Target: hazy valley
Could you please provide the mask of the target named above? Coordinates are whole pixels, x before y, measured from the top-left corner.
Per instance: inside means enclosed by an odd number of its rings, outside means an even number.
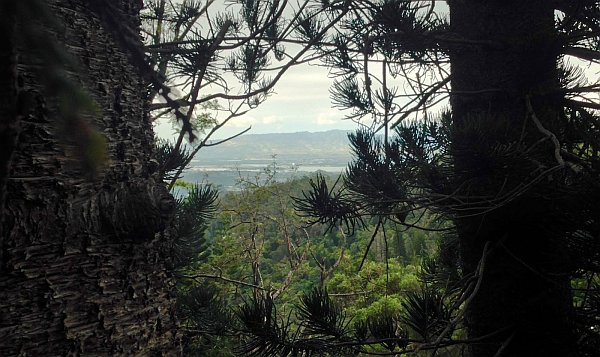
[[[218,186],[225,190],[231,190],[240,177],[252,178],[269,168],[276,168],[275,178],[281,181],[295,176],[300,176],[320,170],[334,174],[342,172],[351,158],[348,139],[348,132],[343,130],[332,130],[321,132],[310,132],[259,134],[244,135],[221,144],[215,146],[203,148],[196,156],[184,176],[184,180],[191,182],[207,182]]]

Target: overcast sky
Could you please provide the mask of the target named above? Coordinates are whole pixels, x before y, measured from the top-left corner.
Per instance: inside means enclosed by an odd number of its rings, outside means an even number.
[[[245,115],[232,120],[216,134],[212,138],[222,138],[231,136],[252,125],[251,134],[282,132],[313,131],[322,131],[334,129],[355,129],[358,125],[348,120],[344,120],[344,114],[341,110],[331,108],[329,89],[333,82],[333,78],[329,78],[326,68],[304,64],[291,67],[275,86],[273,94],[262,104]],[[155,130],[160,137],[172,137],[174,132],[173,125],[167,121],[162,121],[155,126]],[[231,1],[225,0],[216,0],[210,7],[212,14],[225,10],[232,11]],[[290,7],[288,16],[298,7],[297,0],[289,1]],[[286,62],[275,63],[273,65],[280,65]],[[176,0],[173,2],[181,2],[181,0]]]
[[[231,120],[228,125],[220,130],[216,138],[226,137],[252,126],[250,133],[258,134],[263,133],[309,131],[323,131],[333,129],[356,129],[356,124],[348,120],[343,120],[345,114],[340,110],[331,108],[331,102],[329,92],[333,79],[329,78],[326,69],[317,66],[301,65],[290,69],[276,85],[274,93],[262,104],[245,115]],[[173,131],[172,125],[167,122],[163,122],[156,127],[157,132],[161,137],[170,136]]]
[[[250,133],[254,134],[279,132],[316,131],[324,131],[334,129],[352,130],[357,128],[357,124],[344,118],[345,112],[332,107],[329,90],[334,80],[328,76],[327,68],[312,65],[298,65],[289,69],[274,88],[274,93],[262,104],[245,115],[232,120],[216,134],[212,138],[222,138],[230,136],[252,126]],[[232,1],[226,0],[215,0],[210,7],[211,16],[220,11],[234,11],[236,7],[231,7]],[[162,137],[172,137],[174,132],[173,125],[167,121],[159,122],[155,127],[157,134]],[[289,8],[283,13],[288,16],[295,12],[298,7],[299,0],[291,0],[288,2]],[[447,12],[448,10],[444,0],[436,0],[436,12]],[[176,4],[182,0],[174,0]],[[283,64],[284,62],[274,64]]]
[[[276,86],[275,91],[265,102],[248,114],[232,123],[231,128],[242,129],[252,124],[252,133],[308,131],[320,131],[332,129],[353,129],[357,124],[343,119],[343,113],[336,109],[332,109],[329,91],[333,79],[328,78],[326,69],[316,66],[303,65],[293,68],[287,72]]]
[[[293,67],[287,71],[275,87],[274,92],[264,103],[244,116],[232,119],[227,126],[222,128],[212,138],[223,138],[236,134],[252,125],[251,134],[306,131],[322,131],[334,129],[357,129],[357,124],[344,118],[344,112],[332,107],[329,90],[334,80],[329,77],[326,68],[312,65],[300,65]],[[172,137],[175,130],[170,122],[164,121],[155,126],[156,133],[162,137]],[[598,80],[599,64],[582,68],[591,80]],[[444,1],[437,1],[436,6],[436,12],[447,13],[448,9]],[[223,9],[225,0],[215,0],[216,9]],[[580,61],[570,60],[571,63]]]

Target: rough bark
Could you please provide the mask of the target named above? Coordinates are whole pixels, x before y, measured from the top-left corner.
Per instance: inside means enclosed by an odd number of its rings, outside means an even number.
[[[551,131],[559,128],[557,101],[550,94],[558,85],[557,58],[558,52],[555,43],[553,10],[548,1],[499,1],[449,0],[452,29],[460,38],[483,41],[488,45],[475,45],[454,50],[451,54],[452,88],[456,93],[451,100],[453,112],[453,149],[457,181],[464,188],[461,192],[470,197],[489,197],[489,205],[481,210],[474,209],[456,220],[460,240],[462,267],[465,273],[474,272],[481,258],[485,243],[490,240],[492,248],[486,260],[481,288],[467,309],[466,323],[470,337],[475,338],[496,333],[491,339],[471,346],[471,354],[478,357],[495,356],[497,352],[502,356],[571,356],[574,345],[570,327],[571,299],[562,248],[560,228],[552,220],[553,209],[551,176],[546,176],[528,189],[501,201],[493,201],[522,184],[530,182],[542,169],[557,165],[552,144],[549,139],[527,152],[528,148],[545,136],[535,127],[527,107],[527,98],[531,98],[537,118]],[[473,199],[473,206],[483,204]],[[524,152],[522,156],[513,154],[520,151]]]
[[[18,91],[18,84],[16,80],[16,54],[14,48],[14,35],[16,23],[16,8],[14,2],[6,1],[0,3],[0,13],[2,13],[4,18],[0,25],[0,30],[4,37],[4,41],[0,41],[0,151],[0,238],[2,235],[2,221],[8,175],[10,164],[15,147],[18,130],[19,116],[17,105]],[[2,258],[0,254],[0,263]]]
[[[162,184],[155,181],[149,162],[153,153],[153,131],[145,110],[147,88],[127,52],[120,47],[97,15],[91,11],[83,0],[47,0],[61,27],[43,27],[43,31],[80,61],[80,68],[68,72],[69,79],[87,91],[100,109],[95,113],[81,114],[80,122],[90,126],[67,132],[96,128],[107,140],[108,164],[92,178],[82,165],[76,151],[81,148],[69,144],[71,138],[62,137],[60,128],[65,122],[58,107],[59,100],[44,83],[44,64],[34,50],[21,44],[7,44],[18,56],[16,71],[19,90],[28,93],[27,114],[20,118],[21,133],[16,144],[8,175],[4,216],[0,238],[2,259],[0,266],[0,356],[108,355],[173,355],[178,353],[180,344],[174,315],[173,280],[169,272],[169,236],[166,230],[173,201]],[[3,96],[0,105],[0,134],[4,135],[6,123],[14,122],[16,96]],[[135,29],[139,8],[139,1],[123,0],[113,3]],[[0,57],[1,93],[16,89],[3,84],[14,81],[7,77],[11,72],[3,51]]]

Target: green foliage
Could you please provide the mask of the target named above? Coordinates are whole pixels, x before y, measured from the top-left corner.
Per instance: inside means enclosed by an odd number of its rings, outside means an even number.
[[[317,174],[315,180],[311,179],[309,181],[311,188],[308,193],[303,192],[303,199],[295,199],[295,208],[302,214],[313,207],[317,213],[313,215],[317,218],[309,223],[311,224],[322,223],[320,224],[329,224],[328,230],[337,225],[344,225],[349,232],[353,235],[357,222],[360,218],[352,204],[344,200],[338,187],[337,193],[336,188],[339,179],[334,183],[330,190],[326,180],[323,175]],[[312,216],[304,214],[306,218]]]
[[[506,39],[501,43],[494,42],[504,34],[474,39],[457,36],[461,23],[450,25],[446,16],[435,11],[436,2],[393,0],[367,1],[326,1],[295,17],[286,28],[279,20],[277,2],[239,1],[241,22],[231,26],[235,31],[242,27],[276,36],[283,27],[310,45],[338,77],[331,91],[335,105],[351,111],[348,117],[370,127],[350,136],[355,157],[340,185],[320,175],[311,179],[294,202],[305,220],[298,220],[290,209],[289,186],[271,181],[243,181],[240,192],[226,198],[234,203],[224,210],[210,240],[214,246],[207,263],[197,268],[208,276],[234,284],[232,302],[240,302],[245,289],[252,289],[252,299],[243,305],[241,316],[250,335],[243,353],[257,356],[331,354],[335,347],[350,347],[338,354],[367,352],[439,349],[441,342],[451,345],[460,326],[464,306],[482,310],[482,304],[467,305],[473,299],[490,297],[490,287],[510,286],[519,276],[500,277],[505,261],[482,282],[488,240],[520,265],[546,280],[555,282],[557,276],[573,276],[577,287],[581,275],[589,276],[582,294],[574,294],[579,310],[575,316],[581,351],[591,351],[597,343],[597,285],[594,276],[599,270],[597,242],[599,185],[598,105],[585,96],[597,90],[597,83],[586,86],[577,71],[548,67],[539,73],[526,62],[544,57],[533,52],[538,48],[548,49],[546,56],[572,55],[593,62],[598,60],[598,2],[589,0],[547,3],[546,15],[560,11],[551,30],[551,24],[528,38],[527,50],[517,68],[531,69],[532,74],[499,67],[503,78],[486,88],[483,80],[469,77],[469,69],[449,78],[448,64],[473,63],[500,56],[504,47],[522,53],[522,39]],[[243,99],[253,108],[271,88],[263,84],[261,74],[271,64],[264,54],[277,47],[275,39],[251,38],[237,46],[238,52],[228,57],[227,64],[247,92],[257,85],[265,90]],[[452,91],[452,105],[464,110],[434,118],[427,112]],[[298,314],[292,314],[289,305],[297,295],[305,296]],[[335,295],[355,322],[346,327],[342,310],[332,300]],[[512,236],[511,249],[528,254],[525,262],[503,243]],[[547,255],[546,244],[561,248],[555,258]],[[278,318],[276,301],[281,304],[289,319]],[[483,14],[501,2],[476,6]],[[501,353],[512,340],[494,342]],[[451,10],[463,10],[470,5],[452,2]],[[198,42],[198,53],[205,53],[207,43]],[[558,267],[538,263],[540,259],[555,262]],[[458,254],[457,236],[461,238],[462,257]],[[505,78],[514,78],[518,85],[505,84]],[[465,31],[487,23],[475,21]],[[553,271],[538,271],[538,264]],[[465,272],[456,266],[461,258]],[[382,71],[374,75],[373,63]],[[482,286],[489,291],[476,296]],[[406,121],[412,114],[420,121]],[[427,242],[430,235],[435,237],[435,244]],[[336,29],[326,33],[336,20]]]
[[[374,339],[382,341],[381,343],[384,348],[393,353],[398,348],[402,349],[408,345],[408,333],[399,326],[399,320],[394,310],[386,308],[375,315],[370,316],[366,322],[368,328]]]
[[[600,276],[594,273],[586,272],[586,273],[572,280],[572,286],[574,294],[574,307],[576,318],[578,322],[576,326],[577,332],[580,337],[580,356],[594,356],[600,347],[600,336],[596,333],[600,327]]]
[[[202,260],[207,252],[206,240],[204,234],[207,222],[216,209],[218,195],[217,191],[209,185],[204,186],[195,184],[190,187],[187,196],[177,199],[177,205],[174,224],[174,228],[176,236],[174,243],[174,263],[177,268],[189,267]]]
[[[178,301],[181,314],[190,318],[185,321],[186,327],[200,329],[209,328],[217,332],[224,332],[231,321],[227,315],[228,311],[223,309],[223,305],[219,299],[213,286],[203,287],[204,288],[196,287],[192,288],[185,296]]]
[[[388,222],[445,233],[433,259],[424,259],[419,277],[428,289],[410,293],[401,305],[407,313],[404,321],[421,340],[432,341],[445,328],[449,337],[456,325],[448,323],[453,313],[450,302],[469,289],[485,260],[484,242],[512,242],[516,255],[505,249],[516,262],[491,263],[484,290],[471,296],[476,302],[466,308],[472,311],[469,329],[474,336],[492,333],[505,321],[502,315],[492,321],[477,321],[493,301],[496,288],[505,295],[524,296],[502,307],[509,325],[522,323],[522,315],[545,290],[522,292],[521,285],[565,284],[564,277],[572,277],[583,293],[571,290],[579,309],[574,330],[586,352],[598,342],[597,313],[592,306],[597,291],[592,279],[599,271],[597,203],[600,193],[598,163],[598,102],[591,99],[599,83],[587,84],[583,70],[554,65],[571,55],[591,64],[598,61],[599,2],[593,1],[541,2],[518,8],[513,15],[528,11],[535,19],[525,16],[519,21],[547,21],[543,27],[520,38],[502,38],[503,19],[493,22],[476,20],[478,13],[487,19],[490,9],[511,9],[500,2],[448,2],[456,23],[451,28],[445,15],[436,11],[436,2],[385,0],[369,2],[351,1],[343,3],[351,9],[339,25],[345,30],[329,38],[330,50],[324,61],[338,77],[332,89],[333,104],[349,111],[348,117],[357,121],[368,117],[368,128],[350,136],[355,157],[344,178],[344,185],[329,193],[321,179],[295,205],[314,221],[337,227],[352,227],[366,217],[377,222],[365,254],[376,245],[379,232]],[[538,324],[533,335],[546,339],[545,315],[554,316],[556,325],[568,324],[553,311],[535,314],[531,325],[515,327],[515,335]],[[489,66],[472,71],[465,64],[483,63],[502,54],[523,53],[517,66]],[[449,92],[454,111],[433,119],[427,111]],[[484,355],[519,354],[503,350],[511,340],[495,336],[490,350]],[[422,240],[406,240],[392,251],[422,250]],[[428,217],[439,215],[446,223],[436,226],[423,222],[421,213]],[[319,21],[314,18],[301,29],[306,37]],[[511,342],[514,350],[526,347],[528,338],[516,337],[527,342]],[[536,274],[523,280],[522,265]],[[537,72],[544,59],[550,59],[543,73]],[[343,206],[350,215],[326,208]],[[525,77],[512,84],[504,81],[510,77]],[[567,297],[558,310],[571,308]],[[553,338],[562,340],[567,334],[563,330]],[[501,39],[501,49],[492,43]],[[449,53],[452,67],[445,62]],[[455,37],[462,31],[466,38]],[[406,121],[412,115],[417,121]],[[465,303],[464,297],[454,303]]]
[[[217,356],[215,352],[221,349],[227,350],[230,342],[222,337],[232,332],[234,319],[225,302],[220,296],[219,292],[214,286],[206,284],[196,284],[196,278],[192,274],[199,265],[205,262],[210,251],[205,235],[207,225],[217,208],[218,202],[218,193],[212,186],[180,182],[180,186],[185,188],[186,195],[176,199],[176,211],[173,223],[173,247],[172,252],[174,268],[180,277],[177,288],[177,311],[184,333],[186,355],[195,356],[202,356],[208,353]],[[219,354],[224,357],[228,354]]]
[[[193,156],[191,152],[185,148],[178,147],[173,143],[166,140],[160,139],[156,141],[155,150],[155,154],[154,156],[158,163],[159,175],[163,181],[168,182],[174,179],[177,172],[182,168],[184,168]]]
[[[306,321],[304,334],[312,336],[317,335],[325,337],[330,336],[334,338],[338,338],[346,334],[346,330],[347,326],[345,317],[341,307],[333,303],[325,290],[314,289],[303,296],[301,300],[301,304],[298,309],[298,314],[300,319]]]
[[[419,292],[409,292],[402,304],[406,312],[406,316],[403,319],[404,323],[408,326],[421,338],[425,341],[432,342],[431,339],[442,332],[450,322],[452,314],[451,309],[446,306],[444,299],[438,292],[423,290]]]
[[[252,334],[253,338],[249,339],[241,346],[240,350],[244,355],[251,356],[273,356],[277,355],[284,356],[292,355],[295,356],[299,354],[298,348],[289,342],[289,332],[285,326],[280,326],[273,301],[270,296],[256,295],[250,301],[242,306],[239,311],[239,316],[244,326],[244,330],[248,333]]]
[[[206,134],[206,132],[217,125],[218,123],[214,113],[219,110],[223,110],[222,106],[218,102],[216,99],[200,103],[199,107],[200,111],[191,122],[193,129],[197,132],[201,134]]]
[[[360,346],[359,331],[364,324],[369,339],[385,339],[366,349],[375,351],[406,347],[408,326],[400,317],[406,309],[403,304],[408,293],[421,291],[420,266],[425,257],[436,255],[439,235],[433,231],[427,234],[390,223],[376,234],[367,260],[359,271],[366,246],[373,237],[374,223],[366,221],[364,227],[349,235],[342,231],[317,224],[310,225],[294,211],[292,196],[298,196],[315,182],[315,178],[325,180],[329,188],[335,186],[335,182],[327,176],[300,177],[284,182],[276,182],[277,168],[274,164],[255,177],[241,177],[239,184],[240,190],[224,194],[206,233],[203,259],[197,264],[186,268],[186,275],[201,277],[189,283],[191,287],[200,287],[210,282],[215,284],[214,298],[235,311],[237,305],[242,335],[246,335],[238,353],[257,356],[292,355],[301,351],[325,355],[339,356],[342,350],[334,345],[339,343]],[[221,351],[235,352],[236,339],[220,336]],[[354,355],[363,347],[352,347],[342,353]],[[190,345],[201,344],[208,336],[194,341]],[[390,328],[392,321],[396,335],[392,338]],[[188,309],[186,313],[194,315],[193,310]],[[403,252],[398,257],[393,252]]]

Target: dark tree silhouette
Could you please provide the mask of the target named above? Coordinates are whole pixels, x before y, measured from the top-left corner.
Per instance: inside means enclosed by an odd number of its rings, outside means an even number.
[[[319,183],[299,201],[299,208],[325,222],[348,224],[351,229],[358,215],[371,215],[411,226],[418,225],[418,215],[409,214],[425,207],[454,223],[448,239],[456,239],[455,250],[459,260],[455,263],[464,282],[459,301],[465,305],[446,329],[437,329],[435,343],[450,340],[453,326],[460,322],[467,330],[472,356],[592,355],[599,345],[597,300],[599,255],[597,200],[600,194],[598,140],[599,103],[591,99],[599,84],[589,80],[578,63],[597,65],[600,55],[598,38],[600,6],[597,1],[448,1],[449,16],[437,12],[435,1],[386,0],[373,2],[372,1],[331,2],[331,11],[349,10],[342,29],[333,40],[338,49],[327,62],[342,76],[331,91],[334,103],[351,111],[349,117],[368,126],[351,137],[356,158],[346,173],[345,186],[327,200]],[[451,111],[432,117],[432,106],[448,97]],[[583,288],[572,289],[571,283],[585,276]],[[332,211],[331,207],[345,207],[345,214]]]

